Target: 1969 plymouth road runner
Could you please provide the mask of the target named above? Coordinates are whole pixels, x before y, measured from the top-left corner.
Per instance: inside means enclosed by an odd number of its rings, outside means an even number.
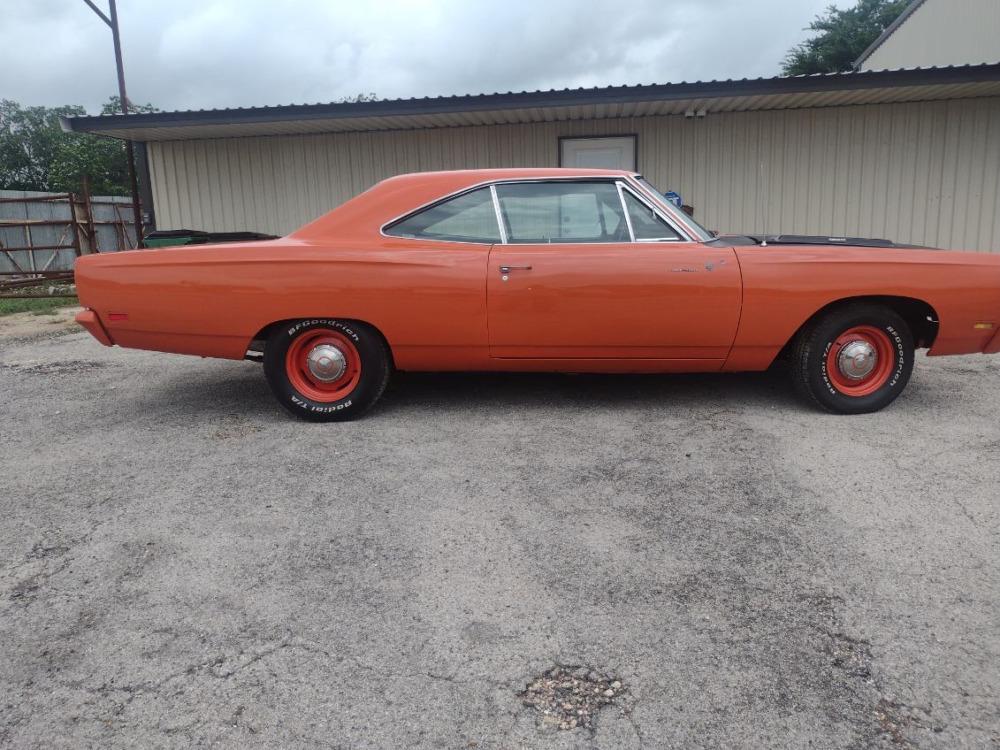
[[[190,246],[84,256],[76,264],[76,284],[84,310],[76,319],[103,344],[232,359],[262,359],[266,377],[278,401],[293,414],[312,421],[342,420],[359,416],[381,396],[393,369],[417,371],[462,370],[667,373],[765,370],[779,358],[787,363],[797,390],[812,403],[831,412],[854,414],[881,410],[898,396],[910,378],[916,348],[928,347],[930,355],[1000,352],[1000,256],[905,246],[886,241],[804,236],[716,237],[670,203],[638,174],[617,171],[570,169],[505,169],[412,174],[389,178],[283,239],[237,244]]]

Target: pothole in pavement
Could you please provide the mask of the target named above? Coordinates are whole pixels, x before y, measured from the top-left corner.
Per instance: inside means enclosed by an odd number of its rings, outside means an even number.
[[[540,725],[565,730],[580,728],[592,728],[593,719],[600,710],[618,703],[626,690],[620,680],[584,666],[555,666],[529,682],[525,690],[517,694],[524,706],[532,708],[537,712]]]
[[[237,415],[230,415],[219,420],[217,424],[217,428],[213,435],[215,439],[222,440],[243,438],[255,433],[260,432],[261,428],[257,425],[250,422]]]

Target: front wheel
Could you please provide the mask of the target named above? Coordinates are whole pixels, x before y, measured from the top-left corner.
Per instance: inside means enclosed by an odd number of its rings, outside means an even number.
[[[891,309],[878,305],[858,303],[845,306],[825,314],[810,325],[799,335],[794,347],[791,365],[794,385],[800,394],[827,411],[845,414],[858,414],[878,411],[895,400],[908,383],[913,368],[914,346],[912,335],[905,321]]]
[[[378,333],[365,324],[331,319],[309,319],[283,323],[268,338],[264,353],[264,370],[270,388],[281,405],[294,416],[311,421],[346,421],[360,416],[378,400],[387,385],[390,371],[390,359],[386,344]]]

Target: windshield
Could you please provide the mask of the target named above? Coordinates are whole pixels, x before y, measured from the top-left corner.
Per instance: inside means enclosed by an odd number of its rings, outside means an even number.
[[[668,215],[676,222],[691,229],[696,239],[703,242],[713,239],[713,234],[702,226],[691,216],[681,211],[672,203],[664,198],[664,194],[658,190],[641,175],[636,175],[635,179]]]

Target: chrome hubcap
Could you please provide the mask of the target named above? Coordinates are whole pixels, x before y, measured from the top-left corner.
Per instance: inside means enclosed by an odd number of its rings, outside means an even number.
[[[307,356],[307,364],[312,375],[318,380],[324,382],[333,382],[340,378],[346,370],[346,358],[342,351],[332,344],[320,344],[313,348]]]
[[[860,340],[853,340],[842,347],[838,355],[838,367],[841,373],[846,377],[853,380],[861,380],[870,375],[875,368],[878,356],[874,347],[866,341]]]

